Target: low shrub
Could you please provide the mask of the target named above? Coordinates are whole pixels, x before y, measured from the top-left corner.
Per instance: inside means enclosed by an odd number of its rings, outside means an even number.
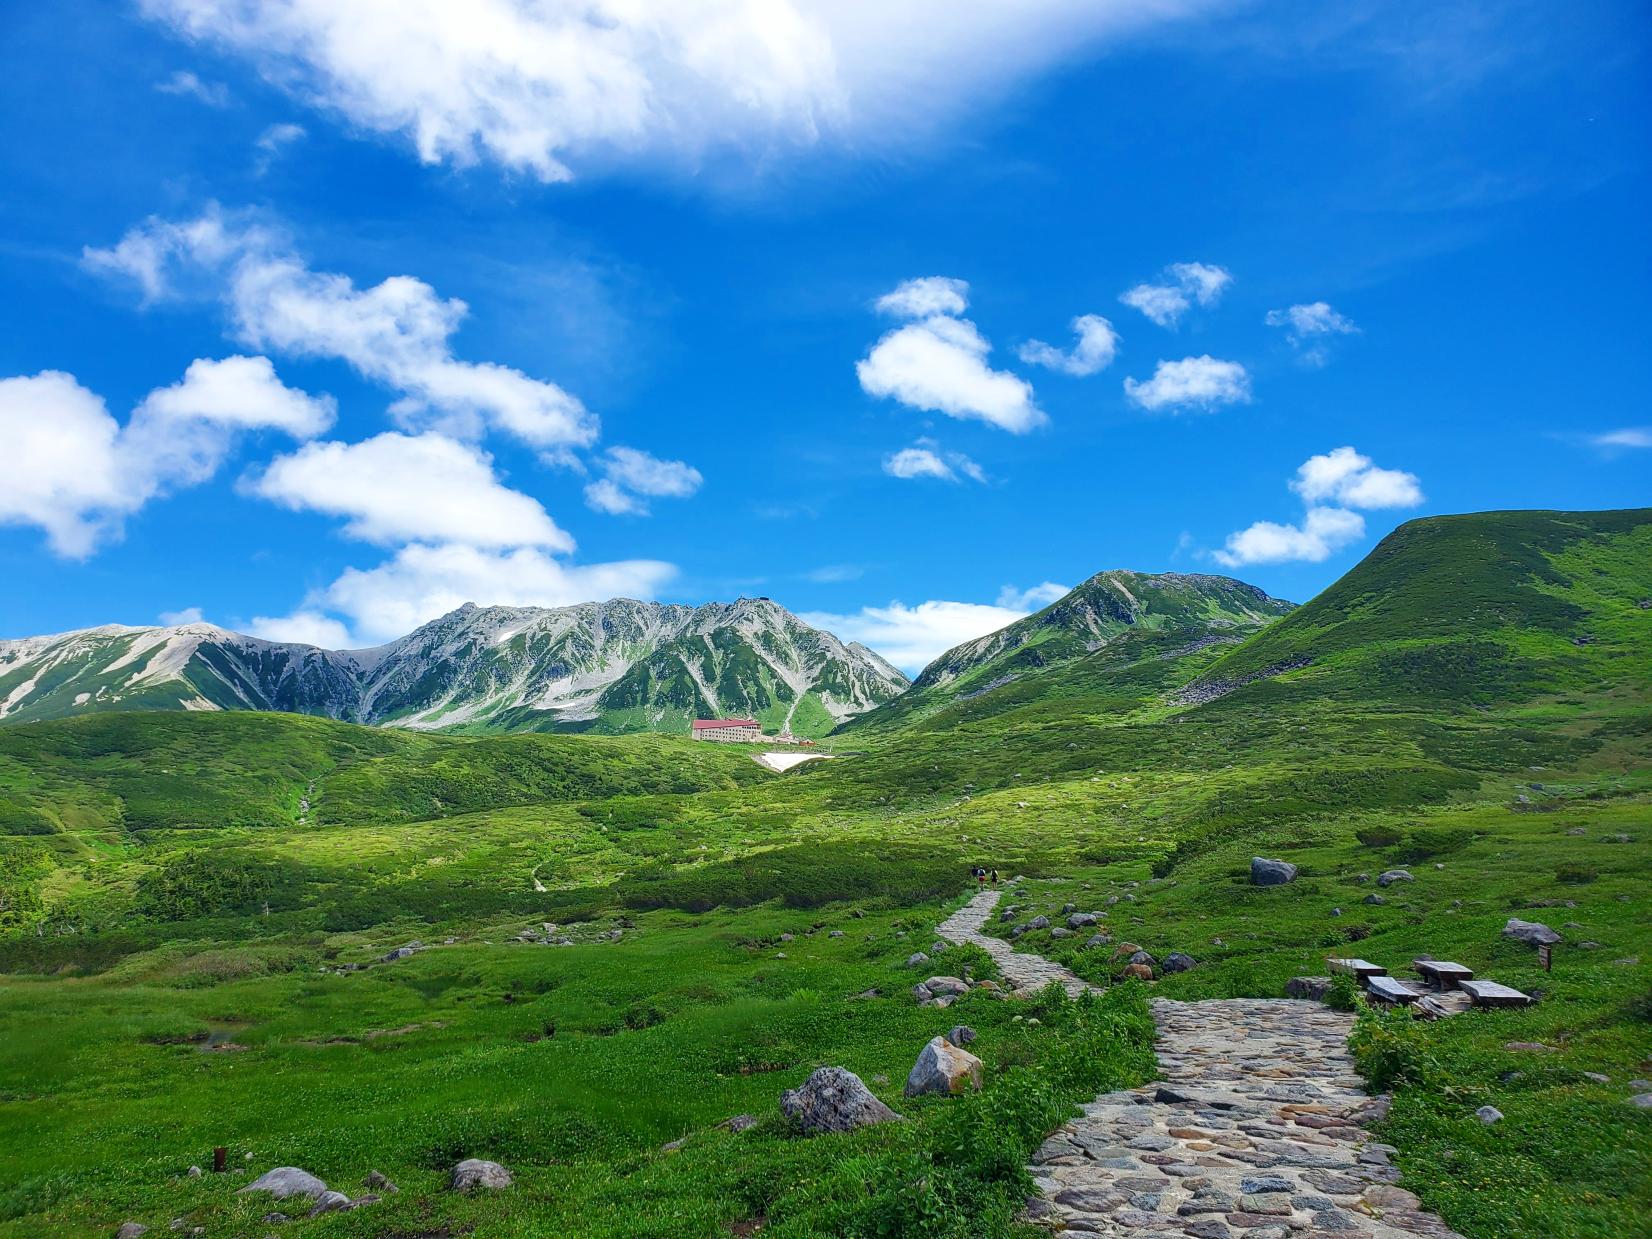
[[[1359,829],[1354,834],[1359,843],[1368,848],[1383,849],[1395,846],[1401,841],[1402,834],[1397,828],[1390,826],[1373,826]]]

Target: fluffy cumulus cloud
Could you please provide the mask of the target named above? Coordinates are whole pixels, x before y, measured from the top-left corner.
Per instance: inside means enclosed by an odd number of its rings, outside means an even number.
[[[462,300],[440,298],[431,286],[410,275],[393,276],[369,288],[359,288],[345,275],[312,271],[269,226],[213,207],[193,220],[152,219],[128,232],[115,246],[85,251],[88,269],[133,280],[150,301],[205,283],[223,296],[238,338],[253,347],[296,356],[337,359],[401,394],[392,411],[404,426],[470,438],[494,428],[548,452],[590,445],[598,435],[598,423],[579,400],[555,384],[494,363],[461,361],[453,356],[449,340],[469,310]]]
[[[967,283],[942,277],[925,277],[903,283],[877,302],[882,311],[916,319],[885,334],[855,367],[862,389],[872,396],[891,398],[910,407],[963,419],[980,420],[1017,434],[1028,432],[1048,420],[1035,403],[1032,386],[1013,374],[992,369],[987,360],[992,348],[973,323],[958,316],[967,308]]]
[[[1075,318],[1071,325],[1077,341],[1070,351],[1065,351],[1039,340],[1031,340],[1021,345],[1017,352],[1023,362],[1041,366],[1077,377],[1091,376],[1111,364],[1117,354],[1118,336],[1109,320],[1094,314]]]
[[[1264,318],[1267,325],[1284,329],[1288,341],[1310,365],[1323,365],[1329,358],[1329,341],[1336,336],[1357,334],[1360,330],[1351,320],[1323,301],[1296,304],[1283,309],[1269,311]]]
[[[986,482],[985,471],[974,461],[965,454],[945,450],[934,440],[925,438],[884,458],[883,471],[890,476],[907,480],[928,478],[951,482],[957,482],[965,478],[978,482]]]
[[[346,519],[346,535],[385,546],[413,542],[454,542],[477,547],[538,547],[564,552],[573,550],[573,539],[556,525],[538,501],[499,482],[488,456],[477,448],[434,433],[413,436],[388,432],[358,443],[314,442],[275,460],[247,485],[252,493],[292,509],[312,511]]]
[[[1144,381],[1125,378],[1124,390],[1128,398],[1137,405],[1153,411],[1194,409],[1209,411],[1220,405],[1247,402],[1251,399],[1250,379],[1245,367],[1238,362],[1216,359],[1207,354],[1174,361],[1159,361],[1153,377]]]
[[[612,514],[646,515],[649,511],[647,498],[686,498],[696,493],[704,481],[701,473],[686,462],[660,459],[642,450],[623,446],[615,446],[608,449],[597,465],[605,475],[585,487],[586,502],[592,509]]]
[[[1217,560],[1228,567],[1290,561],[1321,562],[1365,535],[1365,520],[1357,509],[1370,510],[1419,506],[1425,500],[1418,478],[1410,472],[1381,468],[1348,445],[1308,459],[1299,468],[1288,486],[1302,498],[1306,507],[1302,520],[1295,524],[1261,521],[1228,535],[1224,547],[1212,553]]]
[[[807,622],[837,634],[840,638],[865,644],[911,675],[954,646],[1000,629],[1029,613],[1027,608],[952,601],[931,600],[912,606],[896,601],[884,607],[866,607],[852,614],[807,613],[801,617]]]
[[[313,594],[289,617],[258,617],[251,626],[255,634],[275,640],[306,640],[335,648],[389,641],[472,600],[485,605],[556,606],[616,597],[650,598],[676,574],[671,564],[646,559],[583,565],[568,564],[535,547],[496,550],[457,544],[431,545],[415,544],[404,547],[386,562],[369,569],[348,569],[329,585]]]
[[[0,456],[0,523],[41,527],[55,553],[81,559],[121,531],[123,519],[157,496],[205,481],[218,470],[243,432],[272,429],[303,440],[329,427],[335,411],[330,398],[311,396],[281,384],[269,360],[260,356],[195,361],[178,384],[150,392],[123,425],[110,414],[103,399],[80,385],[72,375],[55,371],[0,380],[0,440],[7,448]]]
[[[1137,310],[1161,327],[1174,328],[1182,317],[1195,303],[1203,307],[1214,306],[1232,280],[1231,274],[1222,267],[1197,262],[1176,263],[1166,269],[1160,281],[1138,284],[1119,296],[1121,302]]]
[[[569,179],[577,169],[637,159],[692,164],[714,149],[781,151],[831,141],[917,140],[957,112],[1088,45],[1100,44],[1213,7],[1214,0],[1118,0],[1101,6],[1054,0],[962,5],[935,0],[870,3],[865,0],[677,0],[665,5],[617,0],[472,0],[465,4],[368,0],[140,0],[143,11],[187,38],[250,59],[271,81],[361,130],[405,137],[424,162],[464,165],[484,160],[549,181]]]
[[[1413,473],[1377,467],[1372,460],[1349,446],[1342,446],[1328,453],[1311,457],[1300,466],[1290,485],[1307,503],[1331,502],[1346,507],[1369,509],[1412,507],[1421,504],[1424,498],[1418,478]]]

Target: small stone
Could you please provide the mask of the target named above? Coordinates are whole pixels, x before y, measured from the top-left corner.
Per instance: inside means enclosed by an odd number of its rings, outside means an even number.
[[[1509,918],[1502,932],[1503,936],[1535,946],[1556,944],[1563,940],[1561,935],[1543,923],[1525,921],[1518,918]]]
[[[1398,882],[1409,882],[1414,881],[1413,875],[1403,869],[1396,869],[1383,872],[1378,876],[1377,881],[1380,886],[1386,888]]]
[[[455,1166],[451,1173],[449,1186],[452,1191],[469,1192],[477,1188],[492,1191],[504,1189],[512,1185],[513,1179],[511,1173],[501,1165],[495,1162],[481,1159],[466,1159]]]
[[[1647,1092],[1629,1097],[1629,1104],[1639,1109],[1646,1110],[1652,1109],[1652,1092]]]
[[[1295,1185],[1289,1180],[1280,1175],[1242,1176],[1240,1183],[1241,1192],[1246,1195],[1256,1195],[1289,1192],[1295,1190]]]
[[[945,1034],[946,1040],[955,1046],[962,1048],[972,1044],[977,1038],[977,1033],[971,1026],[961,1025],[956,1025]]]
[[[1049,928],[1051,924],[1050,917],[1041,915],[1028,922],[1026,928],[1030,930],[1037,930]]]
[[[1373,893],[1364,897],[1362,902],[1367,905],[1380,906],[1386,904],[1386,900],[1381,894]]]
[[[148,1226],[135,1222],[129,1221],[122,1224],[116,1232],[116,1239],[138,1239],[148,1232]]]
[[[1270,1193],[1254,1194],[1247,1193],[1241,1196],[1240,1211],[1252,1214],[1272,1216],[1289,1216],[1292,1212],[1289,1197],[1283,1193]]]
[[[1163,971],[1167,973],[1180,973],[1191,969],[1197,965],[1193,957],[1181,952],[1171,952],[1164,960],[1162,966]]]
[[[1061,939],[1073,936],[1073,930],[1060,926],[1051,928],[1050,934],[1053,939]]]
[[[1112,940],[1108,934],[1098,932],[1087,939],[1084,945],[1087,949],[1092,949],[1105,946],[1110,945]]]
[[[756,1116],[749,1114],[741,1114],[724,1121],[720,1126],[732,1133],[741,1133],[757,1125],[758,1120]]]
[[[387,1194],[396,1194],[400,1191],[397,1186],[384,1175],[376,1170],[372,1170],[363,1178],[362,1185],[369,1190]]]
[[[839,939],[844,937],[844,931],[838,930],[830,930],[827,936],[832,939]]]
[[[252,1183],[240,1189],[238,1194],[265,1192],[278,1200],[296,1197],[319,1198],[329,1190],[326,1184],[316,1176],[296,1167],[279,1167],[267,1172]]]
[[[1487,1126],[1500,1122],[1504,1117],[1503,1113],[1495,1107],[1488,1105],[1480,1106],[1475,1112],[1481,1122]]]
[[[929,956],[922,952],[915,952],[906,959],[905,964],[906,968],[917,968],[929,962]]]
[[[204,1175],[201,1167],[197,1165],[191,1165],[186,1172],[187,1177],[192,1178],[200,1178]]]

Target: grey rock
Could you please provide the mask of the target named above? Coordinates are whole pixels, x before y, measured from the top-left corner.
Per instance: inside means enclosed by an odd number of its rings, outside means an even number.
[[[503,1166],[495,1162],[482,1159],[466,1159],[457,1164],[451,1172],[449,1186],[452,1191],[469,1192],[479,1188],[490,1191],[500,1190],[511,1186],[513,1182],[512,1174]]]
[[[749,1114],[741,1114],[732,1117],[720,1124],[724,1129],[737,1134],[748,1130],[756,1125],[759,1121],[756,1116]]]
[[[972,1027],[962,1024],[953,1026],[945,1035],[948,1042],[959,1047],[966,1047],[974,1042],[977,1038],[977,1033]]]
[[[1148,952],[1144,950],[1137,950],[1128,957],[1127,963],[1134,964],[1142,964],[1151,967],[1156,964],[1154,957]]]
[[[1477,1118],[1485,1125],[1490,1125],[1500,1122],[1504,1117],[1503,1113],[1494,1106],[1485,1105],[1478,1108],[1475,1112]]]
[[[827,936],[832,939],[839,939],[844,937],[844,931],[840,930],[830,930]]]
[[[1380,894],[1373,893],[1364,897],[1363,903],[1369,905],[1380,906],[1386,904],[1386,899]]]
[[[306,1216],[315,1217],[327,1213],[347,1208],[351,1202],[349,1197],[344,1193],[334,1190],[329,1190],[318,1197]]]
[[[951,1095],[981,1089],[984,1066],[979,1058],[943,1037],[936,1037],[926,1044],[919,1054],[906,1082],[904,1092],[909,1097],[935,1093]]]
[[[1108,934],[1104,933],[1096,933],[1086,940],[1084,946],[1091,949],[1104,946],[1110,945],[1112,940]]]
[[[1049,917],[1041,915],[1028,922],[1026,928],[1030,930],[1046,929],[1050,927],[1051,922]]]
[[[1193,957],[1182,952],[1173,952],[1166,956],[1162,964],[1162,971],[1169,973],[1177,973],[1189,970],[1196,966],[1196,962]]]
[[[1298,867],[1290,862],[1254,856],[1251,862],[1250,877],[1251,884],[1257,886],[1272,886],[1286,884],[1295,879],[1298,873]]]
[[[372,1170],[363,1178],[362,1185],[372,1191],[388,1194],[397,1194],[400,1189],[386,1176],[376,1170]]]
[[[409,946],[404,946],[393,949],[381,957],[383,962],[394,962],[409,957],[415,953],[414,947]]]
[[[140,1223],[128,1221],[122,1224],[116,1232],[116,1239],[138,1239],[148,1232],[148,1227]]]
[[[912,987],[913,996],[920,1005],[928,1003],[935,997],[926,985],[922,983],[918,983]]]
[[[1630,1104],[1638,1109],[1647,1110],[1652,1110],[1652,1092],[1647,1092],[1632,1096],[1628,1099]]]
[[[780,1109],[808,1134],[849,1131],[864,1126],[897,1120],[901,1117],[873,1095],[857,1075],[841,1067],[824,1067],[815,1070],[799,1088],[785,1091],[780,1097]]]
[[[906,959],[905,966],[909,968],[917,968],[929,962],[929,956],[922,952],[915,952]]]
[[[1073,936],[1073,930],[1063,927],[1053,927],[1050,931],[1051,937],[1055,939],[1061,939]]]
[[[1302,976],[1293,978],[1286,983],[1285,996],[1296,999],[1322,1000],[1331,988],[1333,978],[1316,976]]]
[[[1242,1193],[1248,1195],[1267,1194],[1294,1191],[1296,1185],[1284,1177],[1277,1175],[1261,1175],[1259,1176],[1246,1176],[1241,1179],[1240,1188]]]
[[[267,1172],[252,1183],[240,1189],[238,1194],[265,1192],[278,1200],[300,1197],[305,1197],[315,1201],[329,1190],[325,1182],[308,1172],[296,1167],[278,1167]]]
[[[1095,926],[1099,919],[1098,914],[1093,912],[1084,913],[1076,912],[1068,917],[1068,927],[1075,930],[1081,928]]]
[[[921,983],[935,996],[958,996],[967,993],[970,986],[960,978],[952,976],[933,976]]]
[[[1407,882],[1414,881],[1413,875],[1403,869],[1395,869],[1381,873],[1377,879],[1379,885],[1385,888],[1401,881]]]
[[[1502,931],[1503,936],[1535,946],[1556,944],[1563,940],[1561,935],[1546,925],[1538,922],[1532,922],[1510,917]]]

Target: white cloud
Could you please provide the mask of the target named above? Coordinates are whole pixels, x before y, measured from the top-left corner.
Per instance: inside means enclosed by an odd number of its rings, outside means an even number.
[[[1017,353],[1023,362],[1042,366],[1079,377],[1095,374],[1110,365],[1116,356],[1118,337],[1109,320],[1097,315],[1083,315],[1074,319],[1071,325],[1078,341],[1069,353],[1039,340],[1031,340],[1021,345]]]
[[[954,646],[1000,629],[1027,614],[1026,609],[963,602],[930,600],[912,607],[897,601],[885,607],[866,607],[853,614],[807,613],[801,616],[806,622],[832,632],[842,639],[866,644],[905,672],[914,673]]]
[[[1643,427],[1628,427],[1587,437],[1589,444],[1608,453],[1626,449],[1643,449],[1652,448],[1652,425]]]
[[[221,83],[204,81],[192,71],[178,70],[162,81],[155,84],[155,90],[164,94],[192,97],[209,106],[217,108],[227,107],[231,101],[228,89]]]
[[[456,360],[449,340],[469,310],[462,300],[439,298],[433,288],[413,276],[394,276],[363,290],[344,275],[311,271],[267,226],[213,207],[197,219],[180,222],[152,219],[128,232],[115,247],[85,251],[88,269],[135,279],[150,301],[172,294],[181,278],[217,277],[240,339],[254,346],[298,356],[342,359],[362,374],[403,393],[392,409],[402,425],[472,438],[491,426],[547,451],[588,445],[597,439],[598,422],[576,398],[556,385],[501,365]]]
[[[936,315],[960,315],[967,309],[969,285],[963,280],[939,275],[909,279],[878,299],[875,304],[877,311],[905,318],[924,318]]]
[[[385,546],[417,541],[497,548],[531,546],[572,552],[573,539],[556,525],[538,501],[498,482],[489,457],[478,449],[431,432],[417,436],[388,432],[359,443],[314,442],[275,460],[247,485],[252,493],[295,510],[307,510],[347,518],[346,535]]]
[[[220,361],[196,360],[180,383],[150,392],[123,427],[108,411],[104,401],[63,371],[0,379],[0,523],[42,527],[54,552],[74,559],[89,556],[100,542],[119,535],[124,518],[161,493],[206,481],[223,464],[240,432],[272,427],[302,439],[330,425],[334,410],[330,397],[315,398],[281,384],[266,358],[233,357]]]
[[[1102,6],[1059,0],[963,5],[937,0],[679,0],[663,5],[619,0],[472,0],[465,4],[298,0],[140,0],[143,11],[187,37],[248,58],[276,85],[368,132],[406,136],[424,162],[466,165],[485,160],[550,181],[568,179],[575,169],[641,159],[694,167],[711,151],[732,150],[758,165],[769,152],[830,142],[854,147],[920,141],[941,122],[1089,45],[1106,42],[1213,7],[1212,0],[1117,0]]]
[[[281,640],[305,640],[338,648],[354,643],[378,643],[390,640],[464,604],[523,606],[563,606],[591,600],[618,597],[650,598],[675,575],[674,565],[658,561],[638,560],[570,566],[531,546],[498,552],[472,546],[415,544],[402,548],[389,560],[371,569],[350,568],[287,617],[260,617],[254,621],[255,634]]]
[[[307,136],[303,126],[288,122],[269,125],[253,143],[258,153],[255,165],[256,173],[261,176],[267,172],[273,163],[287,147]]]
[[[203,609],[197,605],[176,610],[162,612],[158,617],[160,623],[165,626],[178,626],[200,624],[205,622]]]
[[[983,484],[987,479],[984,470],[966,454],[944,451],[933,439],[923,438],[911,446],[900,450],[884,458],[882,471],[891,476],[903,479],[932,478],[952,482],[959,481],[962,476]]]
[[[1346,446],[1310,458],[1301,465],[1289,485],[1308,505],[1301,525],[1259,521],[1228,536],[1224,548],[1213,553],[1218,561],[1233,568],[1247,564],[1292,561],[1320,562],[1365,534],[1365,521],[1357,510],[1416,506],[1425,500],[1417,476],[1411,473],[1376,467],[1371,459]]]
[[[650,509],[644,497],[686,498],[696,493],[704,480],[699,471],[685,462],[660,459],[642,450],[616,445],[608,449],[598,465],[606,475],[585,487],[586,504],[595,510],[611,514],[647,515]]]
[[[1373,509],[1417,506],[1424,501],[1419,479],[1409,472],[1379,468],[1370,459],[1345,445],[1325,454],[1311,457],[1300,466],[1290,486],[1309,504],[1327,501],[1351,508]]]
[[[1166,328],[1174,328],[1184,313],[1195,303],[1206,307],[1215,305],[1233,278],[1227,270],[1218,266],[1195,262],[1172,264],[1166,271],[1167,280],[1160,283],[1143,283],[1135,286],[1120,295],[1120,301],[1138,310],[1156,324]]]
[[[1250,400],[1250,381],[1248,373],[1240,363],[1215,359],[1207,354],[1175,361],[1160,361],[1152,378],[1142,383],[1127,377],[1124,382],[1125,393],[1134,403],[1151,410],[1192,407],[1209,409],[1221,404],[1244,403]]]
[[[309,645],[327,649],[345,649],[353,645],[347,625],[335,619],[314,611],[301,611],[285,617],[255,617],[247,627],[249,634],[274,642]]]
[[[1357,513],[1337,508],[1309,507],[1301,526],[1260,521],[1227,537],[1224,549],[1214,552],[1214,557],[1223,564],[1234,567],[1250,564],[1289,561],[1321,562],[1341,548],[1364,535],[1364,518]]]
[[[1270,310],[1265,317],[1266,325],[1287,328],[1292,337],[1299,338],[1327,335],[1356,333],[1359,329],[1352,321],[1325,302],[1297,304],[1282,310]]]
[[[999,607],[1025,612],[1039,610],[1059,600],[1071,591],[1071,587],[1046,581],[1023,590],[1011,585],[1003,586],[996,601]]]
[[[993,370],[986,362],[991,347],[970,321],[938,314],[900,327],[884,335],[855,368],[863,390],[872,396],[892,398],[908,406],[961,419],[978,419],[1019,435],[1045,423],[1047,418],[1034,402],[1032,386],[1011,373]]]

